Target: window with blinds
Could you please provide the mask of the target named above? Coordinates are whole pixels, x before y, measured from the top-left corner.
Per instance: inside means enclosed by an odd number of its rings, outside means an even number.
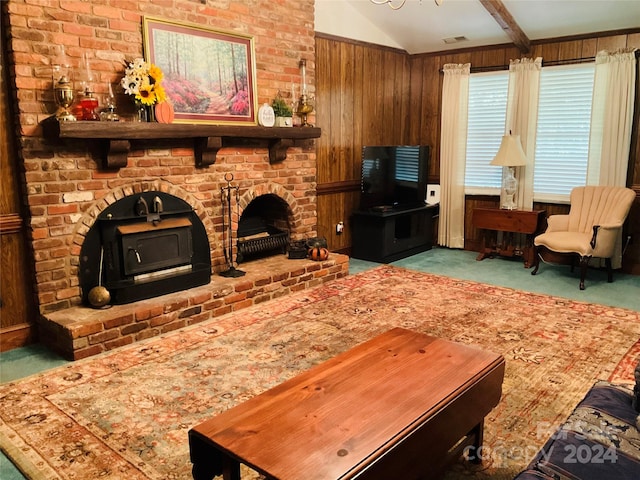
[[[566,201],[573,186],[586,185],[591,111],[595,67],[592,63],[553,67],[543,67],[541,72],[537,132],[534,165],[534,200],[550,202]],[[489,165],[499,148],[505,125],[508,89],[508,71],[472,74],[469,83],[468,129],[465,177],[465,190],[467,194],[500,193],[502,168]]]
[[[592,100],[594,81],[595,64],[548,67],[543,68],[541,74],[536,141],[534,175],[534,200],[539,201],[558,201],[567,200],[572,188],[586,184]]]
[[[499,148],[505,128],[508,86],[508,71],[471,74],[469,84],[468,126],[466,152],[465,185],[467,193],[471,194],[492,193],[500,193],[495,191],[501,187],[502,168],[489,165]]]

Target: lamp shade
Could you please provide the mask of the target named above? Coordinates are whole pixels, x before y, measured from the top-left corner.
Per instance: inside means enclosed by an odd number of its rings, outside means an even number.
[[[490,165],[511,167],[516,166],[522,166],[527,164],[527,158],[524,152],[521,144],[519,135],[504,135],[502,138],[501,144],[497,153],[493,160],[490,163]]]

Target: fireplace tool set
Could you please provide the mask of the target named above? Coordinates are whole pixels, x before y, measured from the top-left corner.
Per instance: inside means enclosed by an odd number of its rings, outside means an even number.
[[[239,219],[239,186],[231,186],[231,182],[234,178],[233,173],[226,173],[224,178],[227,182],[227,186],[221,188],[221,195],[223,226],[223,236],[226,231],[226,238],[223,238],[225,260],[227,261],[228,269],[219,273],[222,277],[230,277],[234,278],[244,276],[245,272],[235,268],[233,260],[233,243],[232,220],[232,209],[231,202],[232,192],[235,192],[235,197],[237,213]],[[225,216],[228,218],[225,223]]]

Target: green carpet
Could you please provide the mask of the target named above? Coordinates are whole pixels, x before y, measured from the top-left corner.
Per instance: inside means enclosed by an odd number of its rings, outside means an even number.
[[[448,276],[461,279],[470,280],[532,292],[558,296],[581,301],[625,308],[640,311],[640,276],[625,274],[618,271],[614,272],[614,283],[607,283],[605,270],[590,268],[587,275],[584,292],[579,290],[579,272],[577,268],[572,273],[569,266],[561,266],[541,264],[537,275],[531,276],[531,269],[524,269],[522,259],[499,257],[476,261],[477,252],[439,248],[434,249],[391,263],[393,265],[424,272]],[[371,268],[379,264],[351,258],[349,271],[353,273]]]

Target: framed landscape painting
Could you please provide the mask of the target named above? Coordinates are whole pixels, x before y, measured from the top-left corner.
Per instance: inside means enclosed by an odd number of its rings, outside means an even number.
[[[218,31],[194,25],[168,21],[144,16],[143,23],[144,42],[146,60],[158,66],[164,74],[163,86],[175,110],[175,123],[196,123],[250,125],[256,125],[256,108],[255,57],[252,37]]]

